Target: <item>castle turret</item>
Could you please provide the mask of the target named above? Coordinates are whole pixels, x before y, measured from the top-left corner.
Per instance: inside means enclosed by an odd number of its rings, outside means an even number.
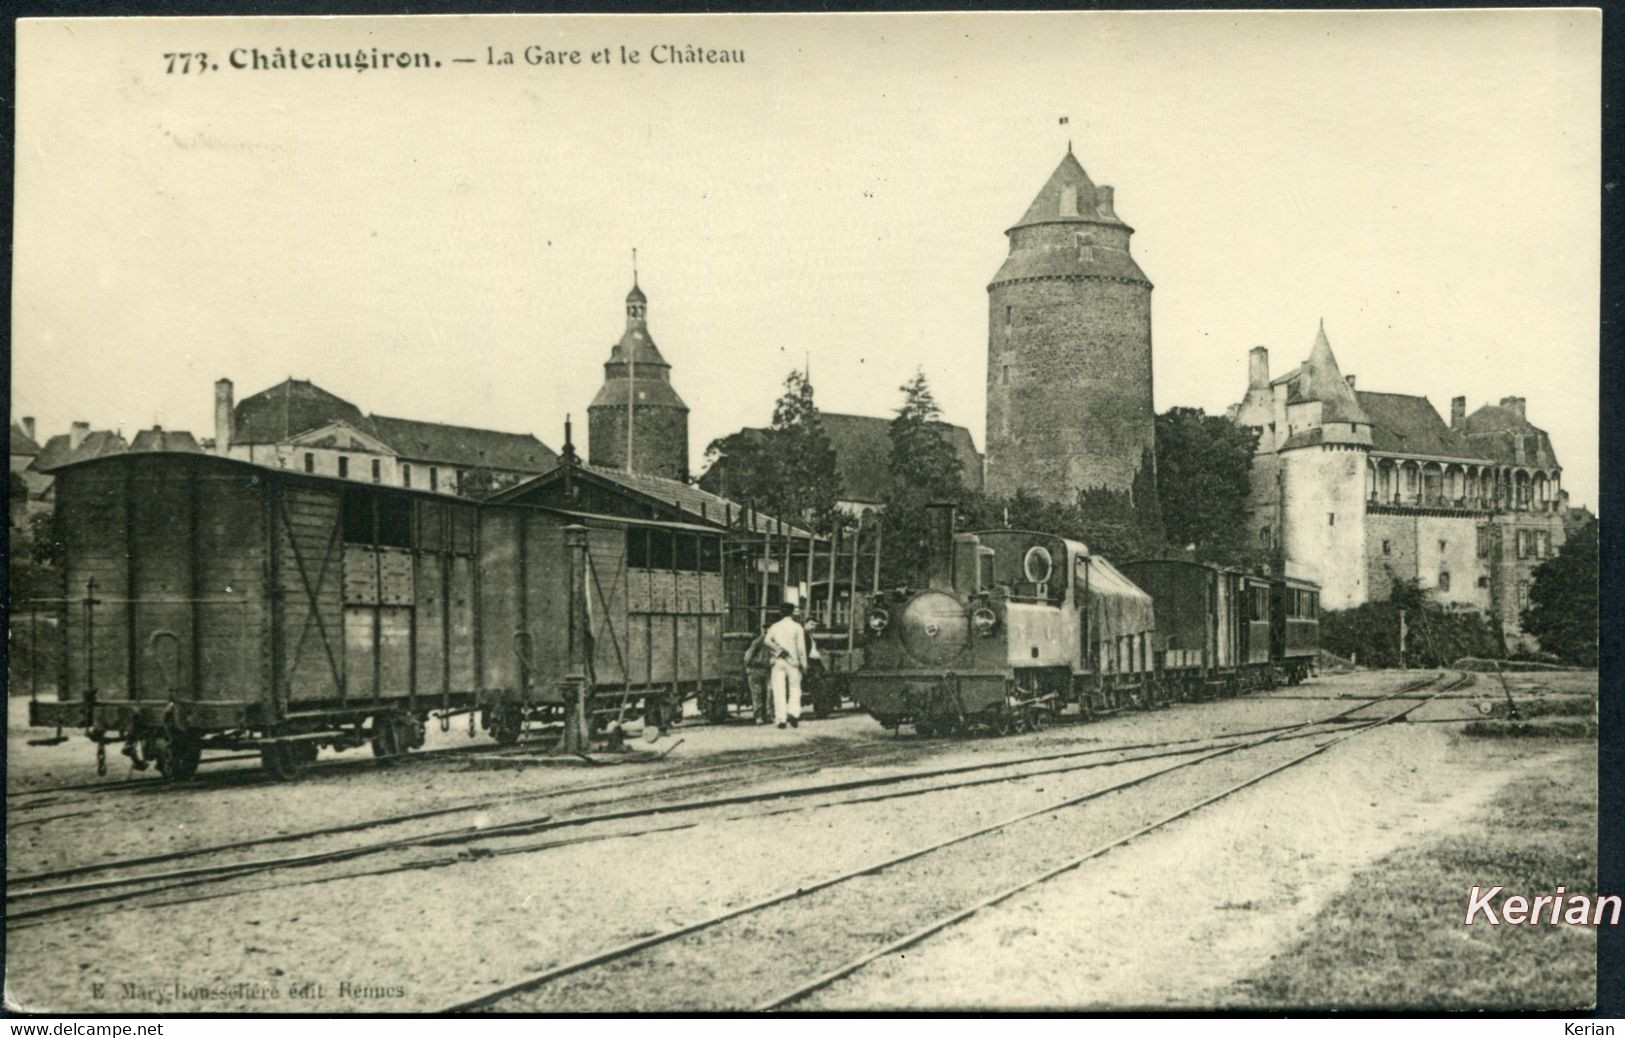
[[[1074,503],[1081,490],[1099,488],[1132,493],[1138,476],[1150,477],[1154,459],[1154,416],[1152,395],[1151,284],[1129,253],[1130,227],[1115,214],[1112,188],[1094,185],[1070,149],[1021,219],[1007,231],[1011,251],[990,285],[987,391],[986,478],[988,492],[1005,496],[1024,489],[1055,502]]]
[[[1288,574],[1306,577],[1322,583],[1321,602],[1326,609],[1341,609],[1366,602],[1366,469],[1372,444],[1371,423],[1349,381],[1341,374],[1322,323],[1307,360],[1298,370],[1275,386],[1277,403],[1286,422],[1285,437],[1279,448],[1280,474],[1279,517],[1281,548]]]
[[[649,333],[646,320],[647,300],[634,275],[634,284],[626,299],[626,329],[604,366],[606,379],[588,409],[589,462],[594,465],[681,480],[688,475],[688,409],[670,383],[670,365],[665,361]]]

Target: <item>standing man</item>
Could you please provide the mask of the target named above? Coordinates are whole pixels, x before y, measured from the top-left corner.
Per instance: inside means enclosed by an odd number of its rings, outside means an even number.
[[[769,716],[768,690],[770,682],[770,672],[773,661],[773,654],[767,645],[767,633],[771,627],[764,622],[760,631],[745,651],[744,660],[748,686],[751,693],[755,723],[759,725],[767,723]]]
[[[773,659],[771,677],[775,710],[779,728],[786,728],[786,721],[792,727],[799,727],[799,715],[801,711],[801,680],[808,664],[805,630],[795,617],[795,607],[787,602],[780,606],[781,618],[768,629],[765,641]]]

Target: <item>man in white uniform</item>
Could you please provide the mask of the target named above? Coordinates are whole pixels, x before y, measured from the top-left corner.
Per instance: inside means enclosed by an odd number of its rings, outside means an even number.
[[[799,715],[801,711],[801,684],[808,662],[805,630],[795,617],[793,604],[785,603],[781,605],[781,618],[768,629],[765,640],[772,657],[771,681],[778,727],[799,727]]]

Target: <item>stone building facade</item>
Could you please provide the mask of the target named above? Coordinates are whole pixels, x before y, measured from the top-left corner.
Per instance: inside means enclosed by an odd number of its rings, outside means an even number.
[[[647,297],[635,282],[626,299],[626,328],[604,366],[605,380],[588,409],[589,464],[601,467],[677,480],[688,479],[688,408],[670,383],[670,369],[647,328]]]
[[[480,497],[555,467],[559,456],[534,436],[364,413],[356,405],[312,383],[291,378],[236,402],[232,381],[221,378],[215,386],[215,438],[203,445],[213,453],[269,466],[384,485],[409,487],[453,495]]]
[[[1425,396],[1357,390],[1355,376],[1341,374],[1322,326],[1305,364],[1272,380],[1265,346],[1251,350],[1248,393],[1230,412],[1232,419],[1259,432],[1249,504],[1251,532],[1284,572],[1322,582],[1325,608],[1339,609],[1387,599],[1397,581],[1415,581],[1443,605],[1482,612],[1499,622],[1511,648],[1534,647],[1519,625],[1535,569],[1562,546],[1570,513],[1558,462],[1547,433],[1528,422],[1524,398],[1510,396],[1467,415],[1465,397],[1454,397],[1448,425]]]
[[[1132,229],[1115,214],[1113,188],[1094,185],[1070,149],[1020,220],[1006,232],[1011,251],[989,286],[986,442],[986,482],[989,492],[1003,497],[1024,489],[1052,501],[1073,504],[1082,490],[1099,488],[1132,493],[1137,478],[1154,467],[1154,416],[1152,393],[1151,284],[1129,252]]]

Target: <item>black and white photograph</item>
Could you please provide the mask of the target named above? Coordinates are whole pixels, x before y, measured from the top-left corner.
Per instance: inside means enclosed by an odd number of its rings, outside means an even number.
[[[5,797],[5,1010],[35,1017],[449,1014],[992,1014],[1597,1012],[1599,942],[1625,915],[1625,892],[1599,883],[1600,343],[1603,15],[1598,9],[1497,10],[61,17],[16,20]]]

